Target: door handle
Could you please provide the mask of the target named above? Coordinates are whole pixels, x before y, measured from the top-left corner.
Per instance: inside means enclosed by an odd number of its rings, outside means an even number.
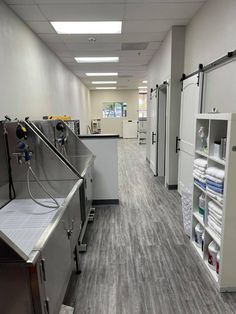
[[[176,152],[177,154],[179,150],[180,152],[179,143],[181,141],[180,137],[179,139],[177,135],[176,140]]]
[[[154,132],[152,132],[152,145],[156,143],[156,141],[154,139],[156,135],[156,133]]]

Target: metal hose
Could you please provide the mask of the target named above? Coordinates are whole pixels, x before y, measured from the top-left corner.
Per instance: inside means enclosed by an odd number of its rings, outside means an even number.
[[[47,208],[51,208],[54,210],[58,209],[60,206],[60,205],[56,199],[49,193],[39,180],[35,173],[30,165],[28,166],[27,175],[27,184],[28,192],[32,200],[39,205]],[[45,193],[50,197],[54,204],[55,205],[49,205],[42,203],[35,199],[36,198],[32,195],[30,187],[30,173],[32,174],[36,181]]]

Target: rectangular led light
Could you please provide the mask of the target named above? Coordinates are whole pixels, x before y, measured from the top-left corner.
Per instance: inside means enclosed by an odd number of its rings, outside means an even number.
[[[141,86],[139,87],[137,88],[139,89],[147,89],[147,86]]]
[[[119,62],[119,57],[75,57],[75,60],[79,63],[102,63],[115,62]]]
[[[92,81],[92,84],[117,84],[117,81]]]
[[[81,21],[83,22],[69,21],[64,22],[62,21],[56,21],[54,22],[50,22],[53,27],[58,34],[121,34],[122,30],[122,21],[97,21],[99,22],[93,21]]]
[[[145,80],[141,83],[147,84],[147,80]]]
[[[106,90],[104,89],[109,90],[114,90],[118,88],[116,87],[96,87],[97,90]]]
[[[86,73],[86,76],[118,76],[118,73],[116,72],[104,73],[100,72],[98,73]]]

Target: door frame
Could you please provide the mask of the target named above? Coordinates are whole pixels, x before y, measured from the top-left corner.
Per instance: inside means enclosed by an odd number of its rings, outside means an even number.
[[[156,115],[155,119],[154,119],[156,123],[156,127],[154,131],[152,129],[152,116],[150,119],[150,167],[155,176],[157,176],[158,155],[158,143],[157,139],[158,121],[158,86],[157,84],[155,89],[151,89],[150,96],[150,103],[153,99],[153,96],[156,100],[155,105],[152,104],[151,106],[155,106],[157,110],[156,111]],[[152,168],[152,153],[151,149],[153,144],[156,144],[154,150],[156,158],[155,156],[155,158],[154,165],[155,169]],[[154,141],[154,135],[156,139],[155,143]],[[152,108],[151,109],[152,111]]]
[[[161,93],[165,94],[165,98],[164,105],[165,106],[164,111],[164,124],[165,122],[164,129],[164,133],[165,131],[164,138],[164,165],[163,169],[164,175],[160,177],[166,177],[166,159],[167,135],[167,103],[168,99],[169,85],[168,81],[164,81],[163,84],[158,87],[158,117],[157,115],[158,122],[157,127],[158,125],[157,133],[158,131],[157,141],[158,139],[157,152],[157,173],[159,177],[159,169],[158,165],[159,157],[158,151],[159,145],[159,132],[160,134],[159,125],[159,121],[160,117],[159,116],[160,110],[160,106],[163,105],[163,104],[164,103],[160,104],[160,93]],[[165,92],[162,91],[165,90]]]

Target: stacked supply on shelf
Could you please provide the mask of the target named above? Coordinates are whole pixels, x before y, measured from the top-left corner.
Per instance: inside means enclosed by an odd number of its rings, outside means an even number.
[[[194,166],[193,175],[195,184],[196,184],[203,189],[206,190],[206,176],[207,160],[202,158],[198,158],[194,160]]]
[[[208,226],[220,237],[221,237],[222,223],[222,215],[223,217],[222,209],[218,206],[212,201],[211,200],[208,204]]]
[[[216,167],[210,167],[206,169],[206,185],[207,185],[206,189],[209,196],[216,200],[223,205],[224,184],[225,172],[223,169],[220,169]]]

